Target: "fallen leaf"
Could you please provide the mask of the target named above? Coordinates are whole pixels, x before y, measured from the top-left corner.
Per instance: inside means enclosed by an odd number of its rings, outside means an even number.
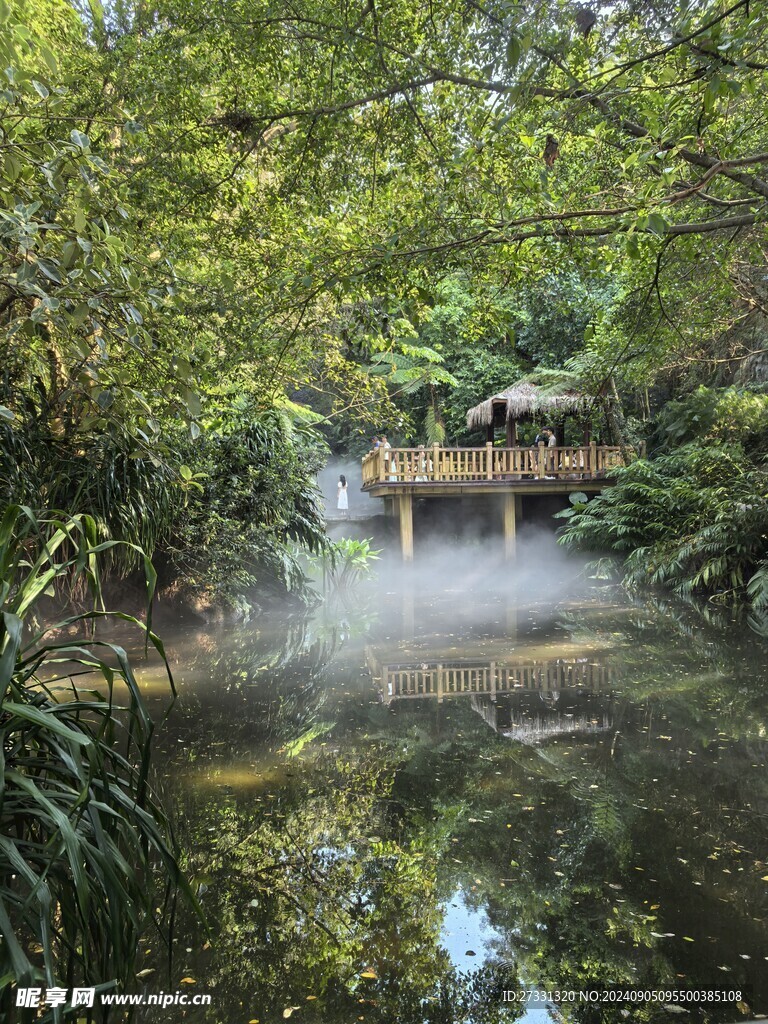
[[[196,979],[189,977],[185,977],[183,978],[182,978],[180,983],[185,984],[197,984]]]

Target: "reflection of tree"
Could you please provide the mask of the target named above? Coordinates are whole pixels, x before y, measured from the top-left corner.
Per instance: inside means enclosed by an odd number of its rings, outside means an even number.
[[[254,751],[290,741],[323,721],[328,689],[322,683],[323,673],[343,639],[336,630],[314,630],[311,620],[293,619],[284,625],[274,624],[257,632],[250,623],[224,632],[187,635],[168,645],[171,660],[184,666],[179,708],[175,714],[173,744],[182,743],[187,761],[207,760],[216,744],[225,743],[233,760],[242,757],[252,760]]]
[[[303,1019],[343,1023],[358,1019],[419,1024],[491,1024],[502,1019],[499,977],[483,971],[457,975],[439,941],[442,918],[436,875],[435,845],[427,835],[415,833],[396,836],[387,812],[393,777],[392,766],[384,759],[353,758],[342,761],[329,752],[299,765],[293,782],[278,793],[269,793],[247,809],[234,802],[212,801],[199,808],[184,842],[193,852],[189,867],[204,891],[203,902],[219,935],[208,956],[194,968],[214,995],[216,1007],[209,1020],[240,1018],[242,993],[253,993],[248,1015],[263,1020],[281,1019],[287,1007],[301,1007]]]
[[[548,988],[606,981],[651,984],[674,981],[681,971],[689,983],[746,981],[745,961],[737,960],[733,946],[718,949],[708,938],[727,932],[756,960],[765,939],[765,921],[739,908],[764,906],[763,884],[752,862],[764,845],[764,828],[747,807],[768,793],[744,775],[754,755],[742,742],[724,743],[716,714],[709,718],[709,740],[722,748],[715,760],[690,732],[688,703],[676,696],[677,677],[668,681],[675,696],[667,703],[660,694],[639,704],[627,701],[616,716],[622,732],[612,740],[593,737],[532,748],[500,740],[478,757],[477,743],[460,722],[460,737],[433,758],[429,746],[419,747],[422,821],[452,821],[454,843],[442,866],[452,885],[461,884],[508,942],[507,956],[515,959],[524,977]],[[653,709],[666,735],[649,737],[646,724]],[[710,1013],[710,1020],[731,1020],[733,1007]],[[723,814],[727,807],[744,808],[744,814]],[[461,774],[445,770],[452,763],[463,766]],[[751,714],[740,725],[751,732]],[[467,867],[453,867],[454,857],[462,860]],[[681,750],[668,746],[670,733]],[[694,907],[688,900],[700,891]],[[724,962],[729,972],[717,972]]]

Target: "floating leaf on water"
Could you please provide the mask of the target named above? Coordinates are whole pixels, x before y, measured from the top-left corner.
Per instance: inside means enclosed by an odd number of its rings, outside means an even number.
[[[185,977],[183,978],[182,978],[180,983],[185,984],[197,984],[196,979],[189,977]]]
[[[370,979],[377,979],[376,973],[370,969],[361,972],[360,977]]]
[[[146,968],[136,973],[136,977],[140,979],[146,977],[155,972],[155,968]]]

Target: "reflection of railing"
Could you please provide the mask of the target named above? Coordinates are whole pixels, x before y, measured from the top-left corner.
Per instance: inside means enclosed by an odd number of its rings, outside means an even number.
[[[390,483],[426,484],[433,483],[499,482],[530,479],[591,479],[604,476],[608,471],[625,464],[619,447],[592,444],[583,446],[548,447],[542,444],[537,447],[498,448],[488,444],[477,448],[380,448],[365,454],[362,463],[363,488]]]
[[[610,671],[607,666],[585,659],[556,659],[550,661],[506,663],[487,662],[483,664],[451,663],[430,663],[380,666],[381,691],[385,701],[403,698],[435,697],[439,701],[448,696],[473,695],[483,694],[490,696],[522,690],[547,691],[580,688],[598,691],[605,688],[610,680]],[[373,673],[378,679],[378,666],[371,665]]]

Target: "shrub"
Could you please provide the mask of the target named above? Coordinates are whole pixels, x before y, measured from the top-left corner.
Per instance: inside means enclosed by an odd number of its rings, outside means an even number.
[[[661,584],[681,593],[744,594],[759,608],[768,600],[768,473],[748,460],[740,445],[722,443],[703,446],[691,443],[653,461],[641,460],[615,472],[615,485],[575,512],[562,530],[561,544],[613,551],[622,556],[628,585]]]
[[[190,895],[180,874],[167,820],[151,791],[149,773],[152,724],[124,649],[88,634],[99,618],[118,618],[138,626],[166,663],[162,644],[147,625],[128,615],[105,612],[101,606],[98,561],[112,544],[97,543],[97,525],[90,516],[51,516],[39,522],[28,508],[12,504],[0,518],[0,740],[3,756],[0,789],[0,932],[3,938],[2,1000],[10,1000],[9,983],[54,985],[63,981],[108,987],[132,980],[137,940],[152,920],[160,926],[164,915],[156,913],[155,868],[162,865],[168,901],[179,885]],[[83,578],[94,600],[94,609],[42,626],[37,621],[40,603],[56,585],[70,585]],[[154,585],[154,571],[142,554],[135,551],[146,563],[149,603]],[[119,706],[115,683],[125,690],[125,704]]]

